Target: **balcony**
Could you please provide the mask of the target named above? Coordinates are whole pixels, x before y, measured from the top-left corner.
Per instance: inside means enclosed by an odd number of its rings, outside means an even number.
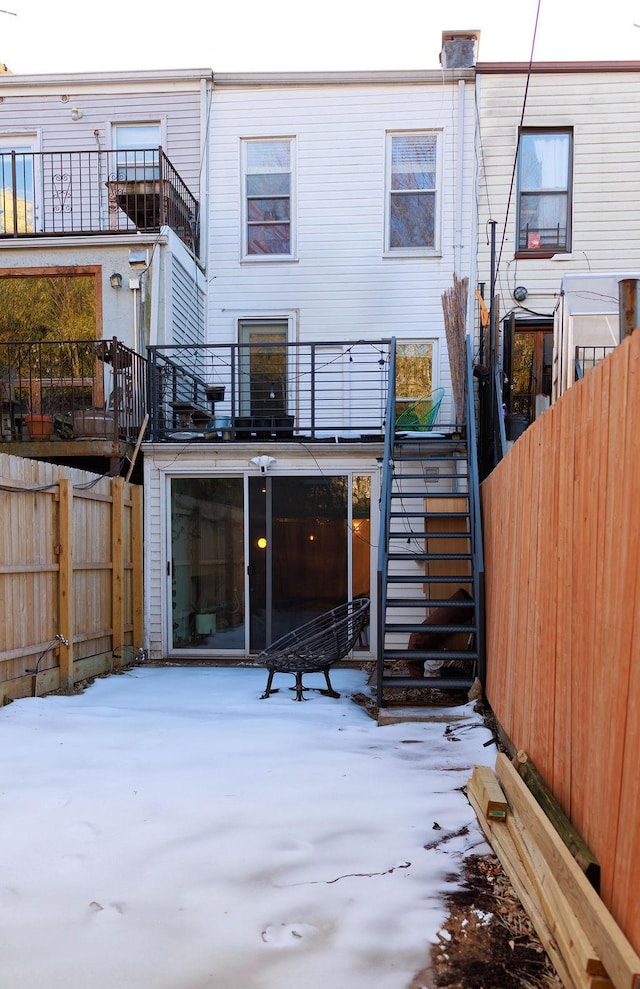
[[[130,151],[112,151],[4,152],[0,154],[0,239],[34,237],[158,232],[163,226],[169,226],[193,253],[198,253],[199,207],[197,201],[160,147],[154,149]]]
[[[173,347],[162,346],[149,348],[149,400],[150,422],[147,438],[155,442],[247,441],[338,442],[383,441],[391,344],[390,340],[362,340],[353,342],[291,343],[268,342],[203,346]]]
[[[606,357],[614,351],[615,346],[575,346],[575,379],[578,380],[584,377],[584,374],[591,370]]]
[[[146,415],[146,360],[114,338],[110,340],[22,342],[0,342],[0,397],[1,431],[0,452],[29,457],[60,460],[87,457],[105,457],[117,464],[135,442]]]

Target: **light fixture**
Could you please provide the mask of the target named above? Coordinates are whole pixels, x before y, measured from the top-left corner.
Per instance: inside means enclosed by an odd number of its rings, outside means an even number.
[[[267,541],[265,537],[259,537],[257,541],[257,547],[260,549],[265,549],[267,546]]]
[[[249,463],[259,468],[261,474],[266,474],[268,469],[278,461],[276,459],[267,455],[261,455],[253,458],[252,457]]]
[[[522,286],[515,286],[513,293],[513,297],[517,303],[521,303],[525,301],[528,296],[528,291],[526,287]]]
[[[110,277],[110,284],[112,288],[117,289],[122,288],[122,275],[117,272],[113,272]]]
[[[71,111],[71,120],[76,121],[82,119],[83,114],[81,109],[77,107],[73,107]]]

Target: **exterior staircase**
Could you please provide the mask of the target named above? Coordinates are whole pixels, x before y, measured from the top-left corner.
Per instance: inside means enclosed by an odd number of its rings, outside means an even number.
[[[413,705],[432,701],[432,691],[466,693],[478,677],[484,683],[483,620],[483,571],[475,433],[472,406],[470,402],[465,425],[419,435],[398,433],[386,444],[383,480],[381,550],[378,569],[379,596],[377,708],[398,704]]]

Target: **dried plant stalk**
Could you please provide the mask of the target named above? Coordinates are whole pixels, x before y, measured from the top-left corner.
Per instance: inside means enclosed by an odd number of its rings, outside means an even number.
[[[466,319],[468,296],[468,278],[459,278],[453,273],[453,286],[442,294],[442,302],[451,376],[456,423],[464,423],[465,371],[466,360],[465,351]]]

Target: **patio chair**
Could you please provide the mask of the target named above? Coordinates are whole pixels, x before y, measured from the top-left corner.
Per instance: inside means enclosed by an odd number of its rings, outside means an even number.
[[[333,689],[329,676],[330,667],[349,654],[362,635],[366,625],[370,602],[368,598],[357,598],[352,601],[325,612],[317,617],[280,637],[258,655],[255,663],[265,666],[269,672],[263,699],[278,691],[272,684],[275,673],[287,673],[295,676],[296,701],[303,701],[303,689],[318,689],[303,687],[302,678],[304,674],[322,672],[328,688],[318,691],[326,696],[337,698],[341,696]]]
[[[435,389],[429,394],[419,399],[401,412],[396,419],[396,431],[415,433],[426,432],[432,429],[438,414],[445,392],[444,388],[440,387]]]

